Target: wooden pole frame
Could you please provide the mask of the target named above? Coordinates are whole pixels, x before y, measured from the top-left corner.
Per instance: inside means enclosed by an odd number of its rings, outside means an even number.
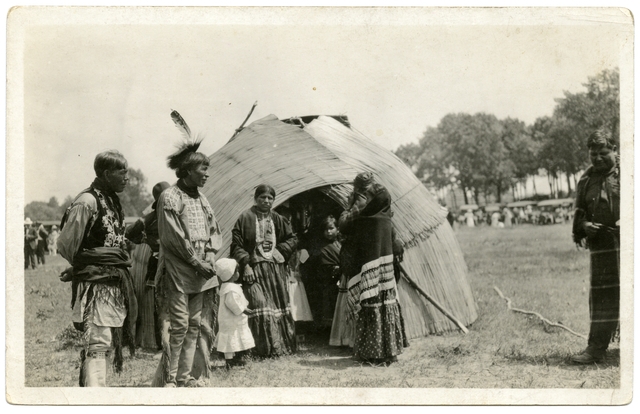
[[[398,263],[402,275],[409,284],[409,285],[415,289],[437,309],[442,313],[456,325],[465,335],[469,332],[462,322],[460,321],[434,299],[427,294],[423,289],[419,287],[415,281],[409,276],[400,263]]]

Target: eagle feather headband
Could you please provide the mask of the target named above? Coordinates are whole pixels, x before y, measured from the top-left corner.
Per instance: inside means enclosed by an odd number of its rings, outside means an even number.
[[[168,161],[167,164],[170,169],[176,170],[180,168],[183,162],[188,156],[191,153],[196,153],[204,137],[199,134],[197,136],[193,136],[189,127],[181,115],[176,111],[172,109],[171,117],[176,126],[182,133],[185,142],[178,144],[178,150],[168,157]]]

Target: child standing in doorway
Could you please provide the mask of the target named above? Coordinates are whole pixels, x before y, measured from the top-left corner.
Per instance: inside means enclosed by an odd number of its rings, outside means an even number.
[[[320,323],[328,327],[331,327],[337,300],[338,292],[338,284],[341,276],[340,267],[340,254],[341,244],[338,239],[339,233],[336,224],[336,220],[331,214],[323,219],[323,231],[324,245],[321,249],[319,259],[319,270],[318,272],[320,285],[322,286],[322,305],[320,313],[321,318]]]

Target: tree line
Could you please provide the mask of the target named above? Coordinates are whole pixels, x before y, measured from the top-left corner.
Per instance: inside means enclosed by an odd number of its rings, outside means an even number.
[[[129,182],[124,191],[118,195],[124,211],[125,216],[132,216],[141,217],[144,209],[148,207],[152,202],[153,198],[146,189],[147,180],[142,171],[138,169],[129,169]],[[74,198],[71,196],[67,196],[61,205],[56,197],[51,197],[48,202],[38,201],[31,202],[25,206],[24,211],[25,216],[35,221],[56,220],[61,220],[65,211],[71,204]],[[79,192],[83,189],[78,189]]]
[[[559,197],[559,178],[564,174],[570,194],[575,190],[579,175],[589,164],[586,138],[591,131],[601,127],[608,128],[619,144],[620,105],[619,100],[619,68],[602,71],[589,79],[583,85],[586,91],[576,93],[564,92],[564,97],[555,99],[556,105],[552,115],[537,118],[532,125],[527,125],[522,121],[514,118],[498,119],[495,115],[484,113],[453,113],[445,115],[436,127],[428,127],[418,142],[400,146],[395,152],[427,186],[435,190],[461,188],[466,203],[468,205],[471,196],[477,205],[481,196],[486,200],[492,196],[499,203],[504,194],[510,191],[514,200],[523,198],[527,181],[540,174],[547,174],[552,197]]]

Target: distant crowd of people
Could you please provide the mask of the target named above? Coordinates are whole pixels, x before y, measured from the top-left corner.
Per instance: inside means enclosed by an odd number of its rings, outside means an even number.
[[[510,227],[514,225],[530,224],[539,225],[547,224],[568,223],[572,221],[574,212],[572,208],[563,205],[559,206],[545,207],[541,209],[529,205],[524,207],[504,207],[490,211],[486,211],[482,209],[460,211],[454,219],[458,226],[477,227],[475,226]],[[453,227],[453,220],[450,220]]]
[[[31,268],[35,270],[38,265],[45,265],[45,256],[47,252],[51,256],[57,256],[57,242],[59,233],[57,225],[53,225],[48,232],[43,223],[33,221],[27,217],[24,222],[24,253],[25,261],[24,265],[25,269]]]

